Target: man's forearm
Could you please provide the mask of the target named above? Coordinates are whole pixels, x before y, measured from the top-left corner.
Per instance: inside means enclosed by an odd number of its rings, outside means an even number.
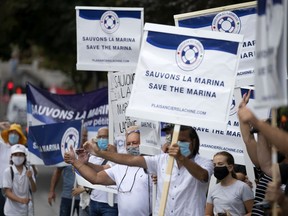
[[[178,159],[188,171],[191,175],[200,181],[205,182],[207,182],[209,178],[208,175],[208,171],[203,168],[196,163],[192,161],[188,158],[181,155],[182,156]]]
[[[89,162],[86,164],[97,172],[99,172],[103,170],[104,170],[104,166],[95,164]]]
[[[95,184],[100,183],[98,182],[97,181],[97,171],[96,171],[91,167],[79,160],[75,160],[72,165],[73,165],[76,170],[77,168],[77,170],[81,175],[82,176],[87,180],[92,183]]]
[[[272,144],[281,152],[288,154],[288,133],[283,130],[279,129],[280,128],[270,126],[270,125],[265,122],[257,120],[258,121],[254,120],[252,123],[262,134],[264,136],[268,142]]]
[[[144,158],[141,156],[135,156],[127,154],[121,154],[112,152],[104,151],[99,151],[96,155],[107,160],[115,163],[120,164],[131,166],[135,166],[145,168],[147,168],[146,165]]]

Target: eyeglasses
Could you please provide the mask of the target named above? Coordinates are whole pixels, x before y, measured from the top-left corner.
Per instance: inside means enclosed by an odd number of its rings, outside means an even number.
[[[120,191],[120,188],[123,181],[127,174],[128,169],[129,167],[127,166],[125,173],[123,177],[120,182],[119,187],[118,185],[117,191],[121,193],[129,193],[131,192],[133,188],[135,183],[136,177],[137,174],[140,169],[141,168],[138,168],[134,175],[133,182],[131,186],[130,190],[126,191]]]

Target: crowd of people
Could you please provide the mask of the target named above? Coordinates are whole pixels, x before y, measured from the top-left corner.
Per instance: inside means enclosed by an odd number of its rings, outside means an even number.
[[[253,192],[251,182],[247,180],[246,173],[238,170],[240,166],[235,164],[233,155],[226,151],[216,152],[213,158],[206,158],[199,155],[200,141],[197,133],[193,127],[181,125],[177,143],[171,143],[171,137],[173,133],[173,125],[167,124],[163,129],[166,135],[166,143],[162,145],[162,154],[150,156],[140,154],[140,129],[136,125],[126,129],[126,153],[117,153],[117,148],[113,145],[108,144],[108,127],[103,127],[98,130],[96,139],[87,140],[87,130],[83,127],[82,132],[81,148],[75,150],[72,146],[64,155],[65,167],[55,167],[51,178],[48,196],[48,203],[52,206],[56,196],[55,190],[61,177],[63,178],[61,200],[59,216],[68,216],[76,214],[80,216],[96,216],[157,215],[163,210],[165,216],[174,215],[219,215],[271,215],[272,203],[278,203],[277,210],[283,215],[288,214],[288,187],[286,187],[288,180],[288,165],[287,161],[288,149],[286,142],[288,142],[286,108],[278,109],[278,127],[271,126],[271,119],[265,120],[259,120],[247,106],[250,95],[249,91],[243,98],[239,106],[238,112],[241,134],[249,156],[255,167],[255,177],[256,184],[255,195]],[[33,208],[33,194],[36,190],[37,168],[27,163],[27,140],[20,125],[1,121],[0,158],[0,170],[2,174],[0,180],[0,187],[2,192],[0,196],[0,215],[10,216],[15,215],[34,215]],[[115,185],[118,193],[113,198],[113,205],[108,200],[108,192],[77,184],[75,170],[84,178],[93,184],[110,185]],[[167,181],[167,177],[171,180],[164,210],[162,203],[163,186]],[[273,164],[271,157],[273,146],[278,150],[277,164]],[[157,184],[156,199],[153,206],[152,192],[153,184]],[[172,172],[169,176],[166,169],[172,156],[173,157]],[[217,179],[217,183],[208,188],[212,175]],[[278,178],[272,177],[273,172],[277,174]]]

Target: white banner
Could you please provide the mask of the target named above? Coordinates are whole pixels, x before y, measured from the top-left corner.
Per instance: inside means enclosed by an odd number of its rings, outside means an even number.
[[[286,48],[287,44],[287,26],[285,25],[287,21],[287,6],[286,8],[287,1],[277,0],[278,1],[266,0],[262,0],[258,2],[257,36],[257,44],[256,48],[257,54],[257,59],[255,79],[256,96],[257,106],[263,107],[274,108],[287,105],[287,85],[286,81],[287,77],[287,52]]]
[[[142,119],[125,116],[130,97],[132,90],[135,74],[134,72],[129,72],[108,72],[108,82],[110,99],[109,103],[112,108],[113,122],[115,140],[118,152],[125,152],[125,133],[127,128],[131,126],[135,125],[139,126],[140,132],[140,141],[141,139],[140,152],[142,154],[154,155],[160,153],[160,123],[153,121],[147,121]]]
[[[205,10],[182,14],[176,15],[174,16],[175,24],[176,26],[213,31],[217,31],[221,32],[241,34],[244,35],[243,48],[242,47],[241,57],[237,73],[236,82],[235,86],[238,87],[242,86],[246,86],[254,84],[254,80],[255,56],[255,50],[256,30],[255,32],[257,15],[256,12],[256,2],[250,2],[216,8]]]
[[[109,71],[115,71],[131,69],[135,69],[136,67],[139,53],[143,26],[143,8],[122,8],[100,7],[76,7],[77,37],[77,70]]]
[[[134,85],[128,106],[125,115],[146,119],[185,125],[189,125],[210,128],[212,124],[216,124],[220,130],[225,130],[228,119],[228,115],[230,107],[230,103],[234,87],[237,67],[238,67],[239,57],[238,53],[242,46],[243,36],[234,34],[227,34],[216,32],[205,31],[169,26],[153,24],[146,24],[144,30],[144,35],[137,67]]]
[[[75,172],[76,180],[78,185],[84,186],[90,188],[99,190],[112,193],[116,194],[118,193],[117,188],[117,186],[116,185],[104,186],[106,185],[93,184],[88,181],[84,178],[77,172]]]

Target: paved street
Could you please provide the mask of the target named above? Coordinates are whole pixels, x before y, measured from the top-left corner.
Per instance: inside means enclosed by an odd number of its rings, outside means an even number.
[[[52,207],[48,204],[48,195],[50,183],[51,176],[54,168],[53,167],[37,166],[39,173],[37,179],[37,190],[35,194],[34,195],[35,216],[55,216],[59,215],[59,209],[61,197],[61,191],[62,181],[59,182],[57,187],[56,190],[57,194],[56,201]]]

